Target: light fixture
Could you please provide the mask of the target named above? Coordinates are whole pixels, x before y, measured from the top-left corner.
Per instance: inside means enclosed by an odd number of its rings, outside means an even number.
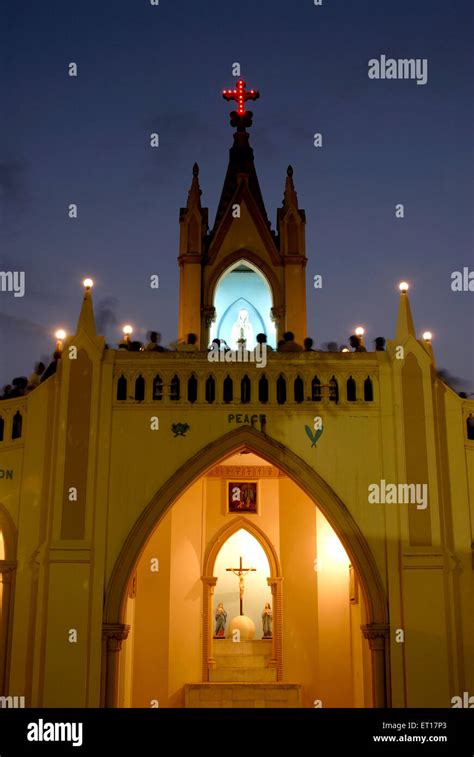
[[[402,293],[406,293],[409,288],[409,284],[406,282],[404,281],[399,284],[399,288]]]
[[[63,344],[63,340],[66,338],[66,334],[65,330],[61,329],[60,329],[55,332],[56,342],[56,351],[62,351]]]
[[[133,327],[130,325],[125,325],[123,328],[123,332],[125,336],[130,336],[133,332]]]
[[[86,289],[90,289],[92,288],[94,283],[92,279],[90,278],[85,278],[83,281],[83,285],[85,288]]]
[[[363,327],[359,326],[355,329],[355,334],[360,337],[361,337],[364,335],[365,331]]]
[[[343,347],[341,351],[344,353],[349,353],[350,351],[347,347]]]
[[[432,333],[428,331],[425,331],[423,334],[423,339],[428,342],[431,342],[432,338]]]

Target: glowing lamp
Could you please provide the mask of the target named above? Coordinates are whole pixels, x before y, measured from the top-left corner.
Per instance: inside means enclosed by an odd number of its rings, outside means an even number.
[[[125,325],[123,328],[123,332],[125,336],[130,336],[133,332],[133,327],[130,325]]]
[[[363,327],[360,326],[355,329],[355,334],[360,337],[361,337],[364,335],[365,331]]]
[[[93,286],[93,280],[90,278],[85,278],[83,281],[83,286],[87,289],[91,289]]]
[[[423,339],[428,342],[431,342],[432,338],[432,333],[428,331],[427,331],[423,333]]]
[[[347,353],[351,351],[346,347],[345,347],[341,350],[343,353]]]
[[[399,288],[402,293],[406,293],[409,288],[409,284],[406,282],[402,282],[399,284]]]
[[[56,351],[61,351],[63,346],[62,342],[66,337],[66,332],[62,329],[60,329],[55,332],[56,342]]]

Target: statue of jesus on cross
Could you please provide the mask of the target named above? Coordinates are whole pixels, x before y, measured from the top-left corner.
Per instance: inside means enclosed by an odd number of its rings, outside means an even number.
[[[235,575],[239,577],[239,584],[240,606],[240,616],[244,615],[243,608],[243,599],[245,586],[244,583],[244,578],[248,573],[252,571],[256,571],[256,568],[244,568],[242,562],[243,564],[242,556],[239,559],[239,568],[227,568],[226,570],[231,572]]]

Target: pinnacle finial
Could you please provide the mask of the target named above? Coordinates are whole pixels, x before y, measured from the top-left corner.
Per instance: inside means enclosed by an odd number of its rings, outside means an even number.
[[[197,178],[199,175],[199,166],[197,162],[195,162],[192,169],[193,177]]]
[[[293,168],[290,164],[287,169],[287,175],[288,177],[292,177],[293,175]]]

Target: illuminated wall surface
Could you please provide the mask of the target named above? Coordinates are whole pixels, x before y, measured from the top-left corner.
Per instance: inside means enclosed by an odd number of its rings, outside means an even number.
[[[351,348],[336,345],[308,352],[297,348],[314,328],[307,318],[306,291],[317,292],[307,274],[306,213],[300,206],[291,164],[282,179],[283,198],[272,227],[258,182],[249,133],[252,118],[245,103],[259,94],[236,83],[237,111],[231,114],[233,134],[227,169],[213,227],[202,201],[199,167],[194,164],[189,190],[179,214],[178,265],[179,269],[178,338],[169,351],[140,349],[132,323],[124,327],[121,350],[108,343],[102,333],[104,302],[94,306],[95,282],[86,278],[76,326],[56,333],[58,359],[55,373],[28,393],[14,392],[0,402],[0,695],[25,696],[28,707],[451,707],[454,699],[474,690],[473,546],[474,542],[474,400],[453,390],[437,368],[433,333],[418,331],[410,306],[410,282],[400,283],[396,300],[383,302],[396,322],[382,348],[375,350],[361,325]],[[240,334],[250,350],[260,330],[274,347],[291,331],[296,341],[257,360],[209,360],[208,345],[216,337],[235,347]],[[256,632],[234,642],[229,633],[232,619],[240,622],[238,578],[225,569],[240,565],[257,568],[245,577],[244,612],[254,621]],[[255,512],[229,502],[229,483],[255,483],[257,496]],[[216,606],[222,601],[227,611],[226,638],[214,639]],[[272,638],[262,639],[261,612],[269,601],[273,616]],[[365,295],[353,289],[355,310]]]

